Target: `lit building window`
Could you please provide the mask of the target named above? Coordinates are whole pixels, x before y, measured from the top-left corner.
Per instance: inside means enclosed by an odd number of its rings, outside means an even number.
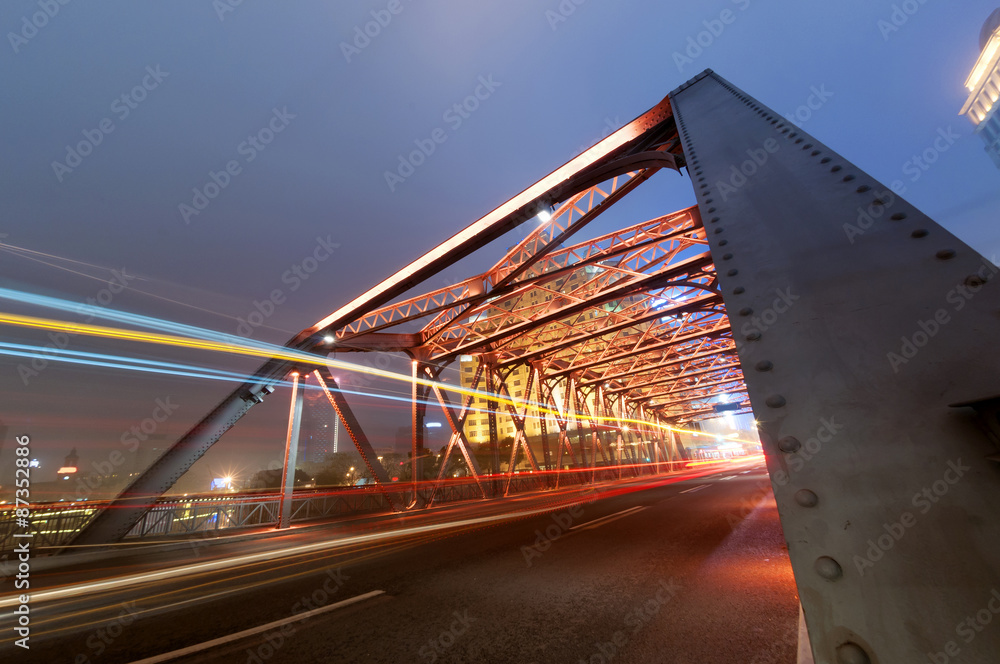
[[[1000,168],[1000,150],[997,139],[997,114],[990,115],[996,102],[1000,99],[1000,9],[996,9],[986,20],[980,33],[980,54],[973,66],[965,84],[970,94],[960,113],[977,125],[978,133],[986,144],[986,151]]]

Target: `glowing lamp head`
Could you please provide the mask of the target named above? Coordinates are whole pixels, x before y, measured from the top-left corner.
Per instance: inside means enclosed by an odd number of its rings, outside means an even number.
[[[551,220],[552,215],[548,208],[543,208],[537,215],[537,217],[541,223],[546,223]]]
[[[329,344],[333,344],[335,340],[333,336],[331,335],[325,335],[323,338],[324,343]]]

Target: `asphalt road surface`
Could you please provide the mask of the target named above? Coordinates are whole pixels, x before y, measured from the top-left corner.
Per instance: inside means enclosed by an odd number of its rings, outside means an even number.
[[[798,632],[798,600],[783,538],[762,461],[705,468],[699,477],[644,478],[623,483],[446,506],[404,516],[383,516],[295,529],[279,537],[234,537],[218,542],[122,549],[116,556],[32,572],[30,650],[15,647],[12,580],[6,579],[0,604],[2,662],[87,663],[145,662],[294,663],[372,662],[441,664],[454,662],[598,664],[612,662],[794,664]]]

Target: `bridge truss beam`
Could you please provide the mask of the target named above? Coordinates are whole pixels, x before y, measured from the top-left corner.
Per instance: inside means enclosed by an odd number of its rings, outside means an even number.
[[[996,462],[997,399],[1000,352],[996,337],[1000,296],[996,266],[847,159],[709,70],[670,94],[713,255],[719,260],[718,280],[733,329],[746,387],[760,428],[772,484],[817,664],[852,664],[939,661],[994,661],[1000,650],[1000,629],[979,630],[972,639],[956,639],[956,626],[987,608],[1000,584],[1000,470]]]

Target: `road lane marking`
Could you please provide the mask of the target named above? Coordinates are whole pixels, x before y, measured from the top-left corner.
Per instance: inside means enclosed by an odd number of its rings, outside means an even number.
[[[296,622],[343,607],[383,594],[384,590],[376,590],[341,601],[328,606],[322,607],[263,625],[191,646],[137,661],[132,662],[132,664],[156,664],[172,660],[217,646],[235,641],[291,623]]]
[[[723,481],[735,479],[738,476],[734,475],[729,476],[725,477],[719,479],[719,481]]]
[[[599,527],[599,526],[624,517],[636,512],[644,510],[648,506],[636,506],[617,513],[603,517],[581,524],[572,527],[568,530],[584,530]]]
[[[681,493],[687,493],[697,491],[706,487],[710,485],[706,484],[703,484],[680,492]]]

